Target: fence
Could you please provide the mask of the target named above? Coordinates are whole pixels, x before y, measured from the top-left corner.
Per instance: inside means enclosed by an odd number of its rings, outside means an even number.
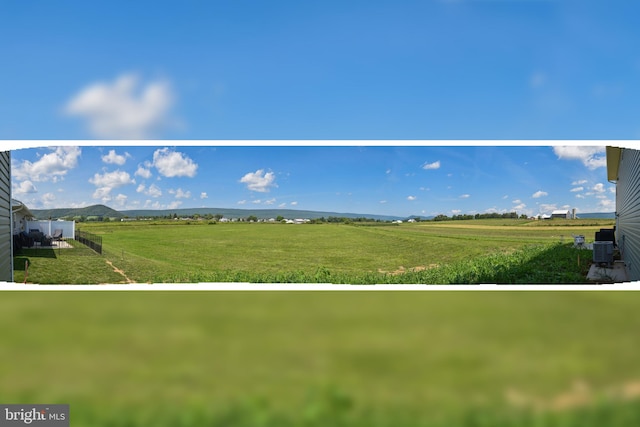
[[[102,237],[85,231],[75,231],[75,240],[86,245],[98,253],[102,255]]]
[[[62,221],[40,220],[35,220],[33,221],[27,221],[26,230],[24,231],[28,232],[32,229],[38,229],[46,235],[53,235],[54,231],[58,229],[62,230],[62,234],[63,238],[69,238],[74,239],[76,231],[75,230],[75,221]]]

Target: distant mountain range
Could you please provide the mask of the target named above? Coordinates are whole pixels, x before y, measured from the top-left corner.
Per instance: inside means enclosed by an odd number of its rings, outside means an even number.
[[[37,219],[54,219],[70,217],[98,217],[121,218],[128,217],[133,218],[138,217],[171,216],[175,214],[180,217],[191,216],[195,214],[206,215],[221,215],[227,218],[245,218],[252,215],[260,219],[275,218],[279,216],[290,219],[300,218],[313,219],[324,217],[367,218],[385,221],[401,220],[411,218],[433,219],[432,215],[428,217],[414,215],[406,217],[355,213],[344,213],[302,210],[282,209],[242,209],[220,208],[194,208],[155,210],[128,210],[118,211],[104,205],[94,205],[81,208],[30,209]],[[584,219],[615,219],[615,212],[607,213],[579,213],[578,217]]]
[[[404,217],[368,214],[328,212],[318,211],[283,209],[242,209],[220,208],[191,208],[156,210],[128,210],[118,211],[104,205],[93,205],[88,207],[78,208],[38,209],[30,209],[37,219],[54,219],[68,217],[98,217],[121,218],[127,217],[132,218],[140,217],[171,216],[175,214],[179,217],[190,216],[195,214],[204,215],[221,215],[227,218],[245,218],[252,215],[260,219],[275,218],[279,216],[290,219],[301,218],[311,219],[334,217],[359,218],[363,217],[378,220],[393,220],[404,219]]]

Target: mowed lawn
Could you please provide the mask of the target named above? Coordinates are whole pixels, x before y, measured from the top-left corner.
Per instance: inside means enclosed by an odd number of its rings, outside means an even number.
[[[312,274],[320,269],[340,274],[387,273],[427,269],[498,252],[507,252],[530,245],[573,241],[572,234],[585,234],[588,240],[602,225],[539,227],[520,221],[459,221],[461,222],[405,224],[398,226],[359,226],[340,224],[309,224],[301,225],[240,223],[236,224],[180,223],[106,223],[80,224],[80,228],[102,236],[105,256],[130,279],[139,282],[183,282],[201,278],[212,272],[243,272],[260,275],[288,272],[301,272]]]
[[[295,422],[285,425],[323,425],[303,422],[329,391],[349,401],[348,409],[358,414],[374,414],[380,425],[418,425],[418,420],[458,416],[475,407],[505,412],[515,407],[535,407],[544,411],[567,411],[606,399],[637,399],[640,370],[637,357],[640,346],[640,295],[630,292],[364,292],[352,291],[330,292],[73,292],[5,292],[0,300],[0,322],[3,326],[0,372],[0,401],[15,403],[70,403],[73,425],[169,426],[238,425],[233,423],[199,423],[188,418],[190,413],[223,413],[234,406],[284,414]],[[413,423],[393,422],[401,414]],[[256,420],[245,425],[266,425]]]

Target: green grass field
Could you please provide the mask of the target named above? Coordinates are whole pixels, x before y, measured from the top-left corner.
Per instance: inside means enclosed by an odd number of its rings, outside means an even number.
[[[297,225],[275,224],[229,224],[202,222],[178,222],[82,223],[77,228],[103,236],[104,256],[91,256],[91,251],[79,245],[74,250],[50,251],[23,250],[16,258],[16,282],[24,282],[24,261],[30,260],[29,281],[36,283],[119,283],[128,280],[138,282],[206,282],[393,283],[585,283],[591,252],[570,249],[573,234],[584,234],[589,242],[598,228],[612,226],[613,222],[596,220],[564,221],[477,220],[473,221],[429,222],[396,226],[372,224],[360,225],[313,224]],[[113,273],[116,267],[123,273]]]
[[[636,363],[640,340],[640,296],[629,292],[387,292],[96,292],[5,292],[0,300],[0,322],[3,326],[0,372],[0,401],[15,403],[70,403],[72,426],[334,426],[599,426],[618,427],[636,425],[640,418],[640,364]]]

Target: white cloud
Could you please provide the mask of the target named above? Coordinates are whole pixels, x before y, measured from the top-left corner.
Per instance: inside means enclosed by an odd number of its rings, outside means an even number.
[[[606,191],[604,187],[604,184],[600,183],[598,183],[591,189],[597,193],[603,193]]]
[[[264,169],[260,169],[255,172],[251,172],[244,175],[240,180],[240,182],[246,184],[248,189],[252,191],[261,192],[269,192],[271,187],[277,187],[277,184],[275,184],[275,175],[273,172],[269,172],[265,173]]]
[[[126,203],[128,197],[126,195],[122,194],[118,194],[115,198],[116,203],[120,206],[124,206]]]
[[[206,192],[201,192],[200,195],[200,199],[204,199],[208,198],[208,196]]]
[[[267,200],[263,203],[266,205],[273,205],[276,201],[276,199],[274,198]]]
[[[93,178],[89,179],[89,182],[99,187],[107,187],[116,188],[125,185],[135,183],[135,181],[130,177],[129,173],[118,170],[102,174],[96,173]]]
[[[463,194],[458,197],[464,199],[472,197],[469,195],[471,194]]]
[[[115,150],[109,150],[109,151],[107,155],[103,155],[101,158],[104,163],[111,164],[124,165],[126,161],[130,156],[131,155],[127,152],[126,151],[124,155],[121,155],[117,154]]]
[[[283,208],[286,207],[286,203],[282,203],[278,205],[279,208]]]
[[[439,169],[441,165],[440,161],[439,160],[432,163],[427,163],[423,164],[422,168],[426,170],[432,170]]]
[[[553,212],[551,211],[557,210],[557,205],[555,204],[542,204],[538,207],[540,208],[541,212]]]
[[[605,211],[614,211],[615,209],[615,201],[610,199],[602,199],[598,204],[599,208]]]
[[[386,204],[387,202],[387,200],[380,200],[379,203],[382,204]]]
[[[145,191],[146,187],[144,184],[139,184],[136,190],[136,192],[141,193]]]
[[[583,199],[587,197],[586,196],[581,194],[577,194],[576,197],[577,198]]]
[[[534,198],[538,198],[549,195],[548,194],[548,193],[543,191],[537,191],[530,197]]]
[[[42,201],[45,206],[50,206],[56,199],[55,195],[53,193],[47,192],[49,193],[45,193],[42,197]]]
[[[135,176],[139,176],[145,179],[149,179],[152,175],[151,171],[141,166],[138,166],[138,168],[134,174]]]
[[[585,180],[579,180],[572,182],[571,186],[572,185],[582,185],[587,183],[589,181]]]
[[[90,132],[96,137],[111,139],[146,139],[170,123],[169,111],[173,103],[173,97],[168,83],[159,81],[151,82],[144,86],[139,86],[137,76],[130,74],[125,74],[117,78],[113,83],[103,82],[93,83],[82,90],[69,101],[65,108],[65,112],[70,115],[84,117]]]
[[[409,201],[413,201],[417,199],[417,197],[412,195],[411,195],[407,197],[408,202]]]
[[[167,205],[167,209],[177,209],[182,203],[182,201],[173,201]]]
[[[95,199],[100,199],[105,203],[111,200],[111,198],[110,193],[112,189],[108,187],[98,187],[94,192],[92,196]]]
[[[556,146],[552,148],[559,159],[576,160],[580,160],[588,169],[593,170],[602,167],[606,167],[606,162],[605,147],[579,146]]]
[[[153,155],[153,164],[162,176],[169,177],[180,177],[178,176],[194,177],[199,166],[183,153],[170,150],[171,149],[165,147],[161,149],[156,150]]]
[[[152,197],[157,198],[161,196],[162,196],[162,192],[160,188],[154,184],[152,184],[144,193]]]
[[[579,192],[584,190],[584,187],[580,186],[581,187],[575,187],[570,190],[570,192]]]
[[[516,205],[511,209],[521,211],[525,209],[527,204],[521,203]]]
[[[298,202],[296,201],[294,201],[289,204],[292,206],[297,206],[298,204]]]
[[[245,200],[241,200],[236,203],[242,205],[246,204],[247,201]]]
[[[457,215],[461,214],[462,211],[458,209],[454,209],[450,211],[453,213],[451,214]]]
[[[13,192],[17,194],[37,193],[37,189],[31,181],[27,180],[25,181],[24,181],[19,184],[14,184],[13,187]]]
[[[255,200],[253,200],[252,203],[255,204],[260,204],[261,202],[261,200],[259,199]]]
[[[48,148],[53,152],[44,155],[39,159],[33,163],[27,160],[22,161],[19,165],[12,167],[12,177],[17,180],[46,181],[51,181],[55,182],[65,176],[69,170],[77,166],[81,151],[80,147],[65,146]]]
[[[519,199],[515,199],[517,200],[513,200],[512,203],[517,204],[519,204],[523,202]]]
[[[184,191],[180,188],[176,189],[178,190],[169,189],[171,190],[167,191],[171,194],[175,195],[175,198],[179,199],[180,198],[190,198],[191,196],[191,192],[189,191]]]

